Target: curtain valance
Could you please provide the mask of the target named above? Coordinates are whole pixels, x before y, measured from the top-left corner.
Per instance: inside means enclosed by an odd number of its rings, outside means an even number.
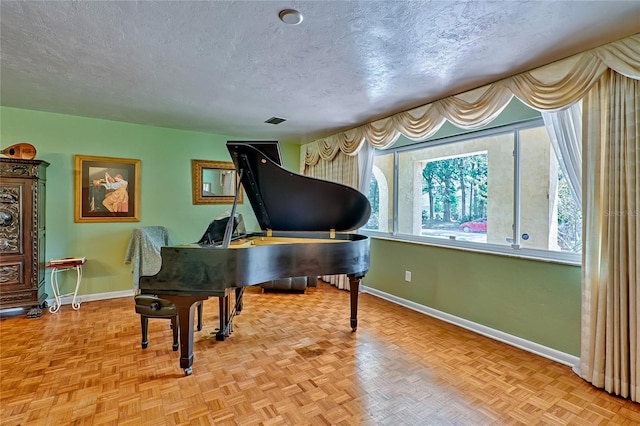
[[[579,54],[566,59],[457,95],[390,116],[302,146],[305,164],[314,166],[321,158],[330,162],[339,150],[348,155],[356,155],[366,141],[377,149],[391,146],[402,135],[413,140],[422,140],[434,135],[447,120],[463,129],[472,129],[484,126],[497,117],[514,96],[536,110],[557,110],[562,109],[580,100],[608,68],[630,78],[640,79],[640,33]]]

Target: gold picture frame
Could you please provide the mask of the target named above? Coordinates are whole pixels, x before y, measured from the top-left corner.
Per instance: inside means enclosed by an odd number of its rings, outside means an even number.
[[[133,222],[140,221],[140,175],[141,161],[136,159],[75,155],[75,222]]]
[[[203,204],[233,204],[238,181],[238,176],[235,170],[235,166],[233,162],[212,161],[192,159],[192,199],[194,205]],[[243,204],[243,192],[240,186],[240,192],[238,196],[238,204]]]

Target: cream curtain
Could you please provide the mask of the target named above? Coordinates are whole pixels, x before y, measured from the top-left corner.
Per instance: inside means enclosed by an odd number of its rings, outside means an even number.
[[[313,166],[306,165],[303,174],[310,176],[341,183],[356,188],[360,188],[360,169],[359,165],[360,161],[358,155],[348,155],[337,149],[334,153],[331,161],[319,159]],[[350,290],[349,280],[346,275],[327,275],[321,277],[322,280],[330,283],[340,289]]]
[[[584,223],[583,242],[582,339],[580,375],[595,385],[638,401],[640,350],[638,341],[640,300],[638,294],[638,262],[637,258],[639,205],[638,144],[639,111],[637,82],[640,78],[640,33],[537,69],[508,78],[483,87],[409,110],[302,146],[301,151],[305,169],[314,167],[321,159],[330,163],[339,154],[356,155],[366,143],[380,149],[391,146],[401,134],[413,140],[423,140],[435,134],[446,120],[464,129],[480,128],[493,120],[514,96],[533,108],[543,111],[561,110],[583,98],[583,184],[582,199]],[[314,176],[329,179],[329,175],[315,174]]]
[[[541,113],[554,151],[577,206],[582,206],[582,113],[581,102],[577,102],[568,108],[560,111],[542,111]]]
[[[355,188],[359,188],[359,176],[358,157],[345,154],[338,150],[330,162],[325,160],[316,162],[314,165],[305,165],[303,173],[305,175],[341,183]]]
[[[637,248],[640,241],[640,180],[638,168],[640,161],[640,81],[627,78],[609,70],[585,97],[583,103],[586,128],[583,133],[584,171],[584,219],[582,305],[582,322],[580,376],[609,392],[640,402],[640,297],[638,279],[640,272]]]

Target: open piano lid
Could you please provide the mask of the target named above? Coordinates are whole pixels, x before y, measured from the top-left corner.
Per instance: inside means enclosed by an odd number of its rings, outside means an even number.
[[[368,221],[371,210],[370,203],[365,195],[349,186],[297,174],[282,168],[278,142],[254,141],[228,141],[227,146],[237,170],[240,175],[242,184],[262,230],[287,231],[348,231],[358,229]]]

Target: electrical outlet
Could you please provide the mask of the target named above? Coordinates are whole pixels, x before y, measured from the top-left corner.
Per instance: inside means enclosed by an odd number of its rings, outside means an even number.
[[[405,281],[407,282],[411,282],[411,271],[405,271]]]

